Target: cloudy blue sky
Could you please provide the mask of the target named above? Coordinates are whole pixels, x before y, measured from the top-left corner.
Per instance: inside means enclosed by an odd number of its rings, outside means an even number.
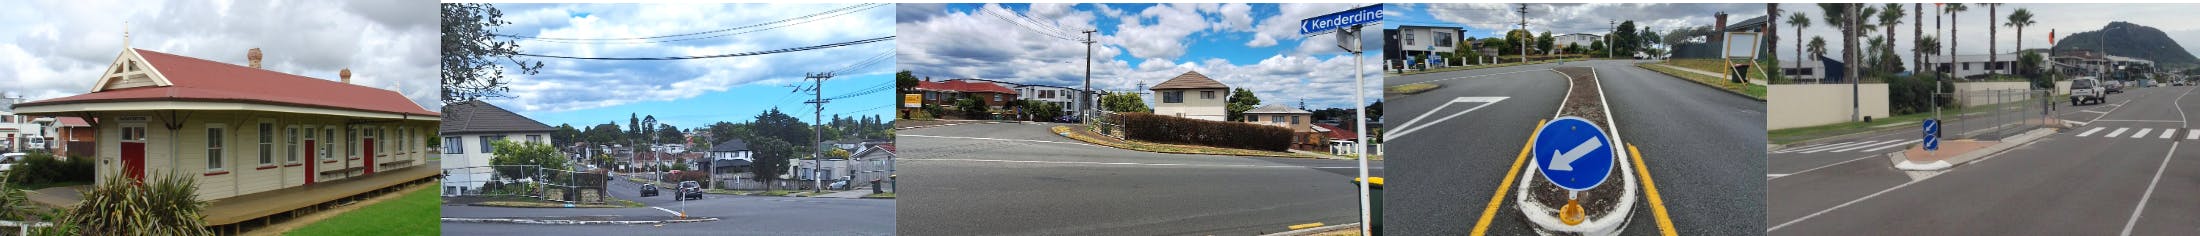
[[[1196,71],[1236,88],[1251,88],[1263,102],[1295,106],[1302,99],[1309,108],[1356,107],[1351,101],[1354,76],[1353,56],[1336,47],[1334,36],[1300,37],[1297,32],[1300,19],[1356,8],[1361,4],[906,4],[900,4],[898,26],[900,36],[900,69],[937,80],[971,78],[1074,87],[1081,86],[1086,68],[1086,44],[1047,35],[1032,27],[1012,23],[1013,14],[1040,21],[1039,25],[1071,32],[1088,29],[1097,30],[1091,69],[1094,89],[1121,91],[1134,90],[1139,83],[1151,86],[1189,71]],[[1363,36],[1370,50],[1364,70],[1369,103],[1380,97],[1378,31],[1370,30]]]
[[[233,64],[245,64],[247,49],[262,48],[264,69],[336,81],[339,69],[353,69],[355,84],[397,91],[427,109],[439,109],[437,61],[438,13],[435,1],[196,1],[38,0],[34,1],[11,1],[0,9],[0,82],[0,93],[37,100],[87,93],[107,64],[124,50],[124,29],[133,37],[129,46]]]
[[[536,58],[547,66],[537,75],[518,75],[511,87],[510,98],[483,99],[553,126],[570,123],[577,127],[612,122],[625,126],[630,114],[653,115],[662,123],[689,129],[720,121],[745,122],[766,109],[775,108],[808,121],[812,108],[802,102],[812,97],[787,86],[809,84],[803,74],[843,70],[847,72],[824,83],[824,96],[831,97],[884,86],[887,90],[832,101],[822,114],[829,118],[833,115],[891,117],[894,40],[875,43],[808,51],[740,57],[668,61],[612,61]],[[894,5],[839,4],[495,4],[513,24],[499,28],[500,33],[551,38],[634,38],[707,32],[760,24],[824,12],[835,13],[758,27],[653,40],[566,41],[552,40],[519,40],[520,48],[530,54],[597,57],[648,57],[710,55],[791,48],[893,36]],[[857,62],[876,57],[883,60],[854,68]]]
[[[2002,52],[2012,52],[2020,39],[2028,49],[2047,47],[2047,34],[2051,28],[2061,37],[2084,31],[2098,30],[2112,21],[2124,21],[2160,29],[2191,53],[2200,54],[2200,24],[2190,24],[2191,12],[2200,12],[2200,4],[2012,4],[2000,5],[1999,15],[1991,16],[1985,6],[1972,6],[1969,11],[1957,13],[1955,23],[1943,18],[1943,29],[1960,27],[1955,36],[1960,42],[1956,53],[1964,55],[1984,54],[1989,48],[1989,17],[2002,19],[2019,7],[2034,11],[2036,24],[2025,29],[2025,35],[2017,35],[2014,28],[2000,27],[1997,41]],[[1732,22],[1766,15],[1766,3],[1712,4],[1527,4],[1529,13],[1528,28],[1537,32],[1602,34],[1609,26],[1609,20],[1632,20],[1661,32],[1675,28],[1708,25],[1714,22],[1713,13],[1727,12]],[[1478,37],[1499,36],[1519,23],[1521,17],[1515,12],[1520,4],[1392,4],[1386,19],[1390,28],[1400,25],[1427,25],[1460,26],[1468,29],[1467,36]],[[1799,12],[1811,18],[1815,23],[1801,32],[1806,37],[1827,37],[1829,52],[1840,52],[1837,29],[1819,18],[1822,12],[1816,4],[1782,3],[1783,17]],[[1936,15],[1925,15],[1923,22],[1912,22],[1914,17],[1904,17],[1895,37],[1906,40],[1912,38],[1911,24],[1923,23],[1927,35],[1942,35],[1944,43],[1950,32],[1933,32]],[[1783,23],[1779,27],[1781,58],[1792,60],[1796,31]],[[1911,47],[1907,44],[1897,44],[1896,51],[1908,51]],[[1932,4],[1926,3],[1927,14],[1937,13]],[[1912,4],[1903,4],[1903,10],[1912,15]],[[1876,7],[1882,4],[1866,4]]]

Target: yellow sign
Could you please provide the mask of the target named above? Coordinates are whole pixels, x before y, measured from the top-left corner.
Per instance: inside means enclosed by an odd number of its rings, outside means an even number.
[[[921,107],[922,94],[903,94],[904,107],[912,108]]]

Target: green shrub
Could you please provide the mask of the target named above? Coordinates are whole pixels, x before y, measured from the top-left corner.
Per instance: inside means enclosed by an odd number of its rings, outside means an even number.
[[[74,158],[58,159],[48,153],[32,153],[12,165],[7,175],[7,181],[20,185],[35,185],[64,182],[92,182],[95,175],[95,163],[89,158],[78,157]]]
[[[204,210],[210,203],[196,199],[194,178],[171,175],[156,176],[145,182],[130,181],[118,173],[109,176],[110,181],[98,185],[83,194],[84,200],[56,224],[63,227],[41,228],[38,235],[214,235],[204,225]]]
[[[1251,123],[1212,121],[1142,113],[1120,113],[1111,118],[1123,127],[1125,138],[1155,142],[1272,151],[1285,151],[1291,144],[1293,131],[1287,128]]]

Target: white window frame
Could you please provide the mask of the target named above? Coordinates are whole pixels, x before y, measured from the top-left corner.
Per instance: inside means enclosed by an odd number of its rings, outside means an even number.
[[[337,130],[336,126],[329,126],[321,128],[323,140],[320,143],[322,146],[319,152],[319,159],[324,161],[337,159],[334,155],[336,150],[334,150],[336,144],[342,141],[338,141]]]
[[[226,130],[226,124],[210,123],[205,125],[206,139],[204,142],[206,150],[206,156],[207,172],[211,172],[224,171],[228,170],[226,163],[226,139],[227,135]]]
[[[276,127],[273,119],[263,119],[258,122],[256,127],[259,151],[258,155],[259,159],[258,165],[263,166],[272,166],[276,165],[275,153],[275,142],[279,133],[275,131]]]
[[[286,154],[285,164],[298,164],[302,158],[299,158],[301,141],[303,140],[300,133],[300,126],[296,125],[285,126]],[[306,133],[311,134],[310,130]]]
[[[463,145],[464,141],[463,136],[447,136],[443,138],[443,154],[463,154],[464,147]]]

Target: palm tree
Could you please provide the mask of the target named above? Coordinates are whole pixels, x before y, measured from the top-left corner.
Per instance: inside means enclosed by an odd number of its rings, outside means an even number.
[[[1855,76],[1846,68],[1854,68],[1856,39],[1856,28],[1854,27],[1857,22],[1852,20],[1849,16],[1850,11],[1856,4],[1844,3],[1818,3],[1823,17],[1819,18],[1829,25],[1837,27],[1842,34],[1843,45],[1842,59],[1849,64],[1842,69],[1847,76]]]
[[[1934,36],[1923,36],[1918,41],[1918,51],[1927,56],[1935,56],[1940,55],[1941,44],[1938,38]],[[1937,76],[1938,67],[1927,67],[1926,70],[1934,70]]]
[[[1826,42],[1822,36],[1813,36],[1809,43],[1805,46],[1807,51],[1811,53],[1810,55],[1814,58],[1819,57],[1824,57],[1827,52]]]
[[[1913,12],[1917,14],[1912,14],[1913,20],[1913,35],[1912,66],[1917,66],[1920,68],[1926,67],[1923,61],[1922,51],[1917,50],[1917,40],[1923,36],[1922,31],[1922,16],[1925,12],[1922,8],[1922,3],[1913,3],[1912,13]]]
[[[1905,12],[1900,7],[1900,3],[1885,3],[1878,14],[1880,26],[1887,32],[1885,39],[1888,43],[1883,45],[1886,54],[1892,54],[1893,43],[1896,39],[1896,26],[1903,24],[1901,17],[1905,16]],[[1891,69],[1895,68],[1900,64],[1899,60],[1888,60],[1881,63],[1882,68]]]
[[[1987,6],[1989,9],[1989,30],[1990,34],[1989,43],[1989,60],[1987,68],[1990,73],[1996,72],[1994,65],[1998,63],[1998,28],[1994,27],[1998,22],[1998,7],[2002,3],[1978,3],[1978,5]]]
[[[1958,53],[1956,49],[1959,45],[1959,38],[1958,31],[1959,27],[1953,27],[1959,24],[1957,15],[1961,12],[1969,10],[1964,4],[1957,3],[1953,4],[1944,4],[1943,11],[1947,13],[1950,25],[1949,29],[1948,51],[1947,55],[1949,56],[1947,61],[1950,65],[1950,74],[1952,77],[1955,69],[1955,57]]]
[[[2013,14],[2008,16],[2005,26],[2012,27],[2017,29],[2018,39],[2016,45],[2019,52],[2025,49],[2022,47],[2023,35],[2023,28],[2038,23],[2032,20],[2033,14],[2027,9],[2023,8],[2019,8],[2012,13]],[[2017,68],[2023,70],[2030,69],[2028,68]]]
[[[1789,18],[1786,23],[1795,29],[1797,46],[1795,50],[1797,51],[1797,66],[1801,67],[1803,53],[1802,55],[1804,39],[1802,34],[1802,30],[1812,25],[1812,21],[1803,13],[1799,12],[1794,12]]]

